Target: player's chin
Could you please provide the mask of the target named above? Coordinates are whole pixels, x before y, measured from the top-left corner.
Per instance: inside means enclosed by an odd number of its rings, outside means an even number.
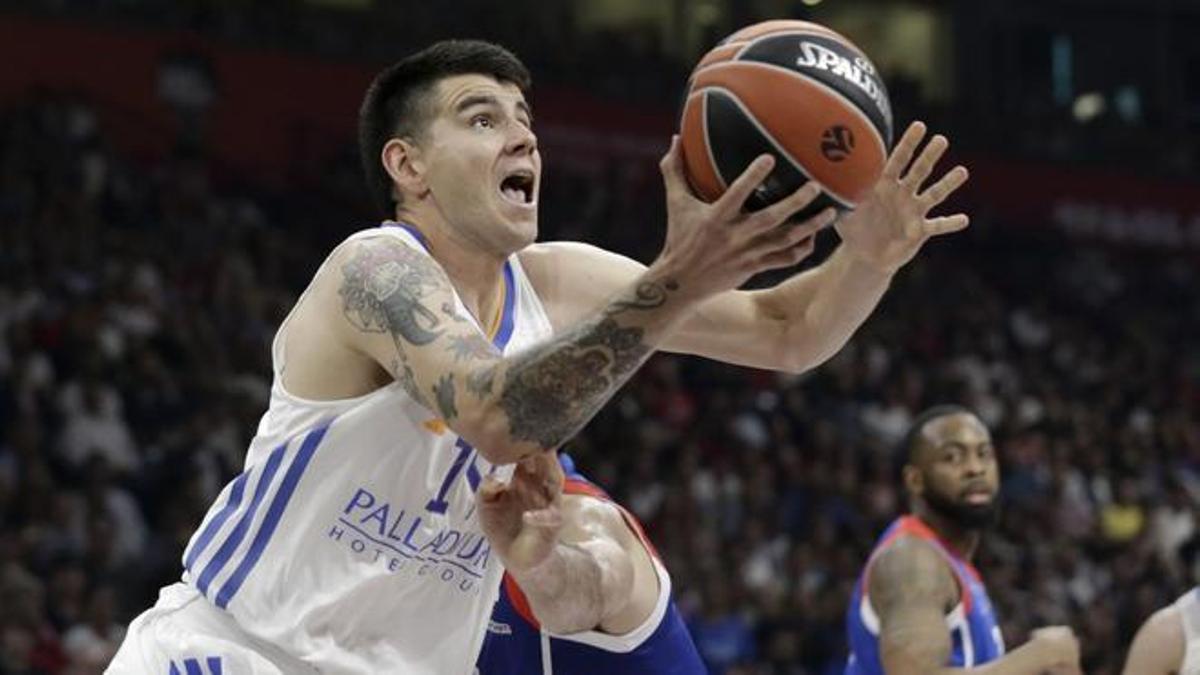
[[[518,250],[533,243],[536,239],[538,231],[538,221],[536,207],[528,210],[515,211],[508,209],[501,210],[501,221],[508,236],[510,247],[514,250]]]

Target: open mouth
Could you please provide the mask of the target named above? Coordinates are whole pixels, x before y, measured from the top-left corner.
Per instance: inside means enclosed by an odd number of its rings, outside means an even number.
[[[991,503],[994,498],[994,494],[990,490],[984,489],[969,489],[963,493],[963,499],[966,503],[975,505]]]
[[[500,182],[500,192],[508,201],[518,204],[527,205],[533,203],[534,187],[534,175],[532,171],[526,169],[522,169],[509,174]]]

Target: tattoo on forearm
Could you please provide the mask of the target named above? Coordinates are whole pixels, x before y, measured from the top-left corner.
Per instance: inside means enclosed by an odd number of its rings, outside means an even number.
[[[433,387],[433,391],[436,398],[439,411],[444,420],[450,421],[458,416],[455,400],[455,387],[453,374],[445,374]]]
[[[620,300],[613,303],[608,312],[609,315],[628,309],[650,309],[660,306],[665,303],[668,291],[678,290],[678,285],[675,281],[669,280],[665,282],[641,282],[635,290],[634,297],[630,299]]]
[[[468,391],[480,399],[484,398],[491,395],[493,391],[493,386],[496,376],[497,366],[492,365],[473,372],[467,377],[466,386]]]
[[[509,368],[500,396],[500,402],[508,417],[512,437],[517,440],[531,441],[548,448],[565,442],[592,417],[618,387],[625,382],[652,351],[645,341],[644,327],[622,325],[620,320],[627,312],[658,307],[665,303],[668,291],[678,287],[672,282],[645,282],[636,288],[632,297],[615,301],[600,319],[524,355]]]
[[[343,281],[338,293],[342,297],[344,312],[350,322],[362,331],[388,333],[396,340],[399,350],[402,340],[415,345],[429,344],[445,331],[439,316],[425,305],[423,298],[444,283],[437,271],[423,255],[404,246],[379,246],[359,245],[352,259],[342,265]]]

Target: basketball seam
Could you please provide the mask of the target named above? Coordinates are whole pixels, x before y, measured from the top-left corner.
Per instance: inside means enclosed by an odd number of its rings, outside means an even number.
[[[709,163],[723,192],[727,190],[728,186],[727,182],[722,174],[720,167],[716,162],[713,152],[712,145],[709,135],[707,109],[708,111],[708,99],[703,90],[692,95],[701,97],[701,108],[700,112],[702,127],[702,138]]]
[[[744,115],[780,154],[784,157],[805,176],[808,181],[815,182],[823,191],[840,204],[847,208],[853,208],[855,203],[847,200],[841,195],[836,193],[819,181],[815,180],[805,167],[780,145],[774,136],[766,129],[762,125],[740,99],[735,92],[724,87],[716,86],[708,86],[701,89],[701,92],[712,90],[721,91],[727,94],[734,103],[742,111]]]
[[[731,61],[739,60],[746,51],[759,42],[768,38],[773,38],[782,35],[793,35],[802,36],[809,35],[834,39],[842,44],[870,63],[870,59],[858,48],[847,39],[834,32],[826,33],[815,32],[810,29],[787,29],[776,32],[768,33],[757,37],[745,42],[744,46],[735,53]]]
[[[738,61],[737,63],[749,66],[773,70],[802,79],[815,85],[840,99],[847,101],[851,105],[843,106],[866,123],[866,127],[871,131],[871,135],[877,142],[878,146],[881,150],[885,163],[888,158],[888,150],[882,135],[868,115],[862,111],[856,103],[834,88],[816,78],[794,70],[773,64],[755,61]],[[730,61],[722,63],[736,63]]]

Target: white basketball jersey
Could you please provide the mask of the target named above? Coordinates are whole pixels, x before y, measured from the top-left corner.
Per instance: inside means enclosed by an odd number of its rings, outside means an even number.
[[[281,385],[285,358],[278,334],[273,348],[274,378],[270,404],[249,447],[244,472],[225,487],[184,551],[184,579],[252,636],[271,643],[323,673],[403,673],[444,675],[471,672],[504,571],[482,534],[474,510],[474,493],[480,480],[495,468],[395,383],[358,398],[324,402],[304,400],[288,394]],[[508,354],[549,338],[553,329],[515,254],[504,265],[504,309],[486,332]],[[389,224],[354,234],[347,241],[373,236],[391,236],[420,251],[425,251],[419,232],[404,225]],[[456,295],[459,311],[469,315]]]
[[[1185,656],[1178,675],[1200,675],[1200,587],[1196,587],[1180,597],[1175,604],[1182,621],[1185,639]]]

